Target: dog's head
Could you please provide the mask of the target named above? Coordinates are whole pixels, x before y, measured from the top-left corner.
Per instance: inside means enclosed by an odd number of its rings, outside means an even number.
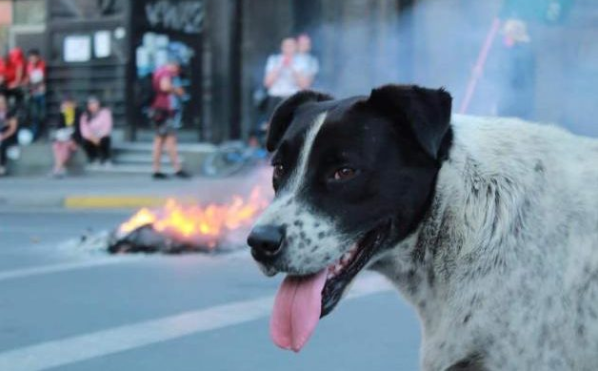
[[[395,245],[414,231],[429,206],[440,164],[447,154],[452,135],[450,128],[451,96],[444,90],[434,90],[413,86],[388,85],[372,91],[370,96],[336,100],[324,94],[308,91],[298,93],[281,104],[273,115],[267,141],[268,150],[274,152],[272,159],[275,199],[257,221],[248,239],[253,256],[267,276],[281,271],[298,280],[309,280],[316,276],[322,276],[321,316],[326,315],[335,307],[347,286],[361,270],[376,260],[383,251]]]

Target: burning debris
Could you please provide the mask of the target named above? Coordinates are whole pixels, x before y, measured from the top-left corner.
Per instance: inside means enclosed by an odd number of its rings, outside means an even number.
[[[112,233],[108,243],[108,252],[113,253],[128,253],[141,252],[152,253],[159,252],[163,253],[210,252],[220,246],[229,233],[252,224],[258,213],[266,207],[269,201],[259,187],[255,187],[246,199],[240,196],[234,196],[229,204],[210,204],[206,206],[182,204],[173,199],[167,201],[164,207],[154,210],[146,208],[141,209],[127,221],[120,225],[118,229]]]

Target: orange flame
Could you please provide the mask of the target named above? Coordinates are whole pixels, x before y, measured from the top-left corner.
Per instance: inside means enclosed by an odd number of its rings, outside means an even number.
[[[210,204],[204,207],[200,205],[185,205],[174,199],[168,199],[163,208],[154,210],[146,208],[141,209],[127,221],[120,225],[118,232],[121,235],[125,235],[140,227],[150,224],[157,231],[186,242],[198,242],[209,247],[215,247],[218,241],[226,232],[240,228],[250,226],[259,213],[266,207],[269,201],[257,185],[246,200],[238,195],[233,196],[232,201],[227,204]]]

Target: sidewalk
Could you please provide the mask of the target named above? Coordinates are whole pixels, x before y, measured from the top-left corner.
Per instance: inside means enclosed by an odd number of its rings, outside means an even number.
[[[260,169],[250,174],[243,174],[233,177],[222,179],[213,179],[197,177],[189,180],[173,179],[157,181],[145,175],[139,176],[106,178],[90,177],[74,177],[57,180],[45,177],[12,177],[0,178],[0,209],[39,208],[99,209],[111,209],[138,208],[146,206],[157,206],[162,204],[169,198],[175,198],[191,202],[199,201],[203,203],[227,201],[234,194],[247,194],[256,184],[261,184],[266,191],[270,191],[270,182],[264,169]]]

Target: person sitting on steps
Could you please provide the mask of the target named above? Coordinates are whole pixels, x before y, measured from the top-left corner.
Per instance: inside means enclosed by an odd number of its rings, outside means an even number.
[[[18,144],[17,141],[18,124],[16,111],[9,108],[6,96],[0,94],[0,177],[5,176],[7,172],[6,166],[8,159],[8,148]]]
[[[111,134],[113,126],[113,120],[111,110],[106,107],[102,107],[98,98],[93,96],[88,98],[86,111],[81,115],[80,124],[80,130],[83,141],[82,145],[88,158],[89,164],[93,167],[100,165],[107,167],[111,167]]]

